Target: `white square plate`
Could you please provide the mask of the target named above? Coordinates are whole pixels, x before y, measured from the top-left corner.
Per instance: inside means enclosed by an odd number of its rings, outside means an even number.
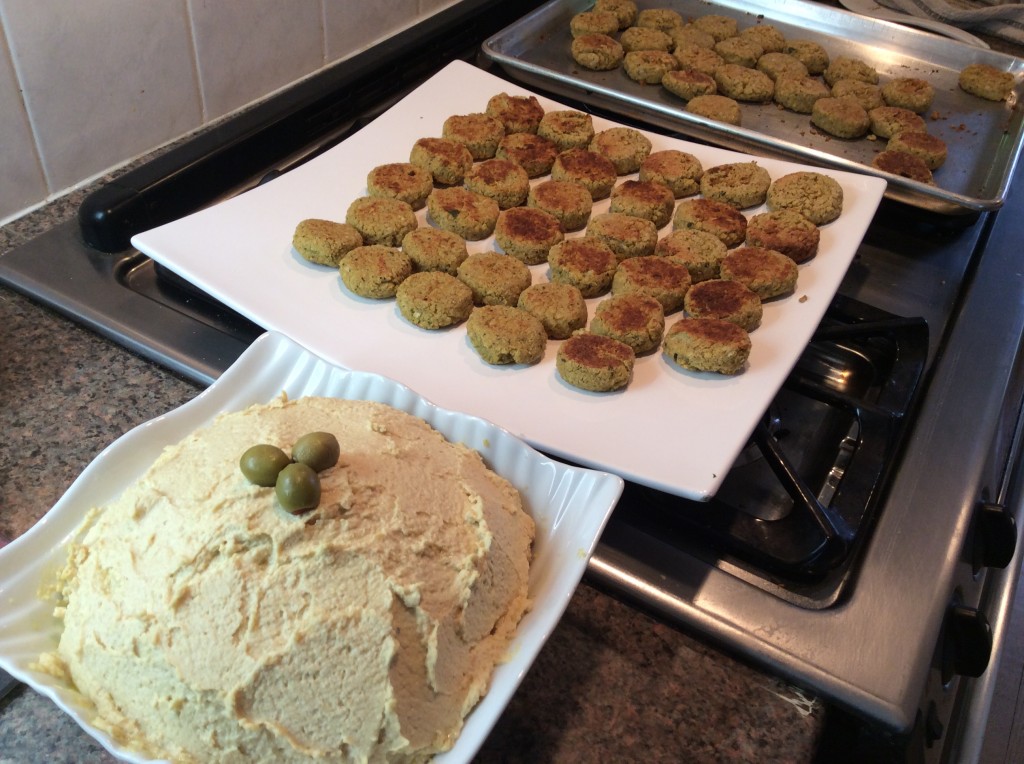
[[[138,249],[265,328],[285,334],[314,353],[343,367],[375,372],[407,384],[436,403],[494,421],[549,454],[610,472],[665,491],[701,500],[711,497],[805,346],[829,304],[882,198],[886,183],[878,178],[815,168],[839,181],[845,193],[841,218],[821,229],[820,254],[801,267],[795,294],[766,303],[763,324],[751,335],[753,347],[747,370],[733,377],[683,371],[657,352],[637,360],[633,380],[625,390],[610,394],[588,393],[562,383],[554,367],[558,342],[550,342],[544,359],[536,365],[498,367],[484,363],[469,344],[464,327],[428,332],[403,320],[393,300],[374,301],[356,297],[344,288],[335,269],[306,263],[290,245],[295,226],[303,218],[342,220],[351,201],[366,194],[366,174],[378,164],[406,161],[417,138],[440,135],[446,116],[483,111],[489,98],[497,93],[526,94],[530,92],[463,62],[453,62],[357,134],[317,158],[250,192],[132,238]],[[751,159],[743,154],[648,133],[654,150],[677,148],[695,154],[705,167]],[[757,158],[773,179],[807,167],[773,159]],[[470,244],[471,253],[494,248],[492,238]],[[547,265],[533,266],[533,281],[547,281]],[[608,210],[608,199],[594,204],[594,215]],[[541,97],[546,111],[566,107]],[[594,117],[596,131],[615,124]],[[427,225],[425,209],[418,211],[419,223]]]
[[[92,708],[66,684],[31,667],[41,653],[56,649],[62,623],[52,615],[53,603],[40,598],[40,590],[66,562],[66,549],[90,508],[107,505],[148,468],[166,446],[176,443],[223,412],[240,410],[254,403],[267,403],[283,391],[291,398],[314,395],[379,401],[420,417],[452,441],[477,449],[488,465],[518,488],[537,527],[529,589],[534,605],[521,622],[509,651],[508,661],[496,668],[489,691],[470,715],[453,749],[435,760],[449,764],[471,760],[507,704],[571,599],[603,528],[623,489],[622,480],[614,475],[566,465],[547,458],[501,428],[478,418],[436,407],[406,387],[372,373],[345,371],[315,356],[282,335],[270,333],[259,338],[211,387],[178,409],[134,428],[100,453],[50,511],[34,527],[0,551],[0,667],[55,702],[110,752],[128,762],[149,761],[120,746],[90,723]]]

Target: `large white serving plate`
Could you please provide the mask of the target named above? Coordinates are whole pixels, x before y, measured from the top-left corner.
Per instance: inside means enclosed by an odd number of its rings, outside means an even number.
[[[269,401],[284,391],[291,399],[310,395],[380,401],[422,418],[450,440],[477,449],[489,466],[516,486],[537,526],[529,588],[534,604],[520,624],[506,661],[495,670],[489,691],[470,715],[453,749],[435,760],[448,764],[470,761],[488,734],[566,608],[624,485],[618,476],[554,462],[493,423],[437,407],[403,385],[374,374],[344,370],[317,357],[280,334],[269,333],[260,337],[212,386],[184,406],[133,429],[102,451],[54,506],[34,527],[0,551],[0,667],[52,700],[116,757],[132,762],[149,761],[119,745],[91,724],[92,707],[67,684],[32,667],[41,653],[56,649],[62,623],[52,615],[53,603],[40,597],[40,592],[66,560],[67,547],[90,508],[108,504],[147,469],[165,447],[174,444],[221,413]]]
[[[441,135],[442,123],[449,115],[483,111],[489,98],[496,93],[528,94],[526,90],[462,62],[455,61],[361,131],[319,157],[250,192],[132,238],[138,249],[267,329],[286,334],[316,354],[348,368],[373,371],[401,381],[436,403],[490,419],[549,453],[669,492],[701,500],[712,496],[758,420],[785,379],[826,310],[881,200],[886,184],[879,178],[823,169],[845,189],[844,212],[838,220],[822,228],[820,255],[801,267],[795,294],[766,304],[762,326],[752,333],[753,348],[747,370],[734,378],[682,371],[657,353],[638,359],[629,388],[613,394],[590,394],[564,384],[555,372],[556,342],[551,342],[541,363],[531,366],[495,367],[482,362],[469,343],[463,326],[441,331],[424,331],[403,320],[393,300],[376,301],[357,298],[344,288],[335,269],[307,264],[290,245],[295,226],[302,218],[344,219],[349,202],[366,193],[366,173],[378,164],[406,161],[417,138]],[[706,167],[750,158],[735,152],[648,133],[655,150],[678,148],[696,155]],[[775,178],[808,167],[761,157],[757,160]],[[494,249],[493,239],[470,243],[470,252]],[[534,282],[547,280],[547,265],[533,266]],[[609,201],[595,203],[594,214],[606,212]],[[541,97],[546,110],[566,107]],[[595,116],[597,131],[614,125]],[[419,223],[429,224],[422,209]]]

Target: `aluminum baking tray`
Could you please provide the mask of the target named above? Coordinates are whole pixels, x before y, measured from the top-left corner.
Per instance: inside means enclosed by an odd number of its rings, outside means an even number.
[[[947,215],[997,209],[1003,204],[1021,150],[1024,122],[1019,105],[1024,60],[891,23],[864,17],[830,6],[802,0],[639,0],[639,8],[672,8],[687,18],[713,13],[737,18],[741,29],[758,23],[773,24],[789,39],[808,39],[822,44],[833,58],[840,55],[859,57],[875,65],[882,81],[895,77],[920,77],[933,84],[936,94],[931,110],[925,115],[929,131],[946,141],[949,154],[946,163],[936,171],[932,185],[887,174],[871,167],[871,159],[885,147],[884,140],[846,140],[827,135],[811,125],[809,116],[786,111],[774,104],[742,104],[742,127],[723,124],[684,111],[684,102],[657,85],[642,85],[631,80],[621,68],[606,72],[588,71],[571,59],[569,21],[574,14],[592,7],[592,0],[552,0],[490,38],[483,44],[482,52],[514,78],[528,84],[674,132],[736,150],[875,175],[888,181],[887,196]],[[973,62],[990,64],[1018,76],[1018,83],[1010,97],[1002,103],[989,102],[961,91],[957,85],[960,69]]]

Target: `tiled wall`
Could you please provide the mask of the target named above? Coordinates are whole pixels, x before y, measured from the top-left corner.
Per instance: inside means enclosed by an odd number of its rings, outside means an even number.
[[[0,221],[9,220],[41,202],[266,95],[321,68],[353,54],[458,0],[129,0],[0,0]]]

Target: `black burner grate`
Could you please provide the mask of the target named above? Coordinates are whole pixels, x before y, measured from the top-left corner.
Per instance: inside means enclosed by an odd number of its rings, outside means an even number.
[[[896,463],[906,422],[911,414],[928,352],[928,330],[925,320],[900,318],[839,295],[784,385],[715,496],[709,502],[693,502],[638,485],[628,485],[611,523],[629,524],[662,541],[677,546],[795,602],[810,607],[824,607],[835,602],[854,573],[857,551],[868,534],[887,479]]]

